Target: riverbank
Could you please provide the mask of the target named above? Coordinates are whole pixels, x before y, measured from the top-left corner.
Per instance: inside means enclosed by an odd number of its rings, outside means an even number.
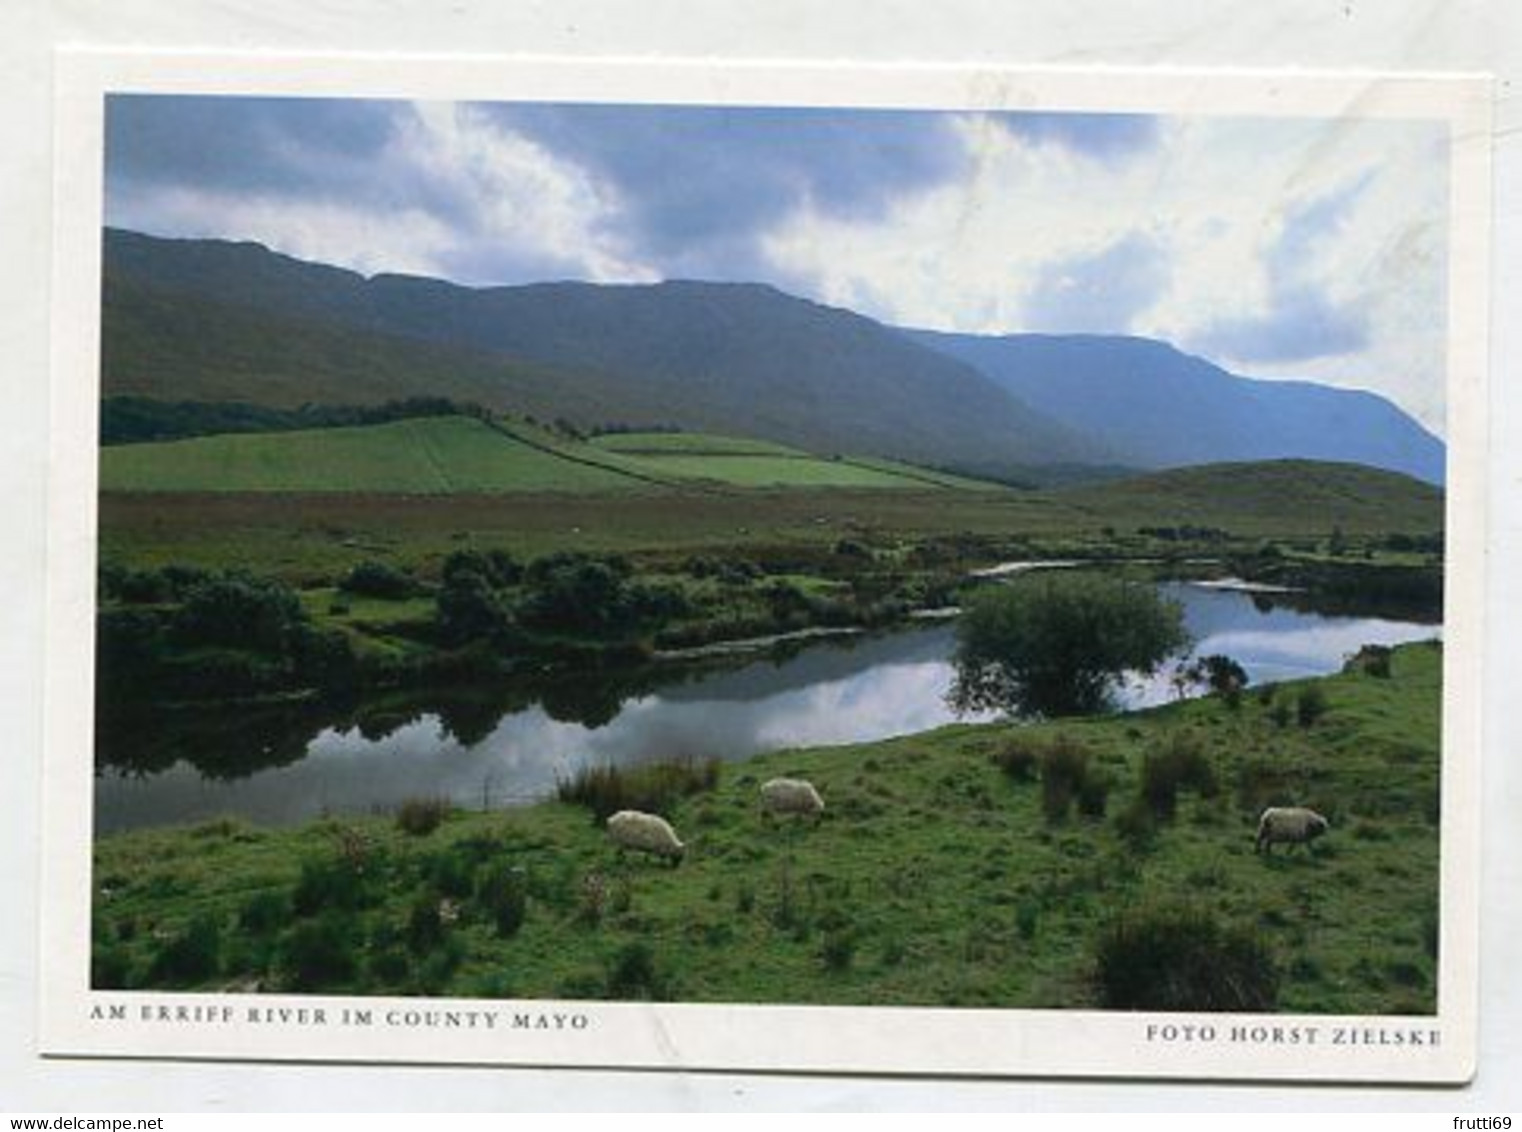
[[[711,783],[665,807],[689,848],[681,868],[616,856],[584,807],[557,802],[490,813],[440,809],[437,828],[388,816],[322,821],[279,831],[228,820],[107,837],[96,842],[94,971],[96,986],[348,993],[1068,1008],[1100,1005],[1098,941],[1121,912],[1190,910],[1229,930],[1246,929],[1266,943],[1277,1009],[1314,1012],[1427,1013],[1435,1002],[1440,649],[1427,643],[1395,649],[1388,678],[1362,671],[1247,692],[1234,707],[1217,696],[1133,714],[1022,727],[961,725],[879,743],[779,752],[716,768]],[[1332,831],[1312,853],[1254,855],[1253,823],[1265,804],[1308,803],[1332,819]],[[784,772],[813,779],[828,803],[822,822],[767,825],[756,812],[758,782]],[[1057,816],[1040,768],[1047,752],[1063,744],[1081,752],[1091,783]],[[1155,766],[1192,750],[1170,814],[1142,785]]]
[[[104,704],[221,702],[242,707],[299,697],[349,700],[360,694],[494,681],[545,672],[598,672],[651,662],[690,662],[796,646],[818,637],[843,636],[954,615],[971,586],[1009,583],[1054,569],[1101,569],[1141,580],[1185,579],[1298,604],[1308,609],[1438,622],[1442,603],[1442,560],[1393,552],[1370,543],[1336,556],[1269,543],[1220,547],[1216,553],[1139,554],[1135,546],[1101,542],[1032,557],[1030,544],[963,539],[885,543],[844,538],[827,547],[774,546],[743,553],[619,555],[564,551],[521,562],[505,551],[454,551],[425,574],[375,559],[363,559],[345,574],[296,587],[277,576],[176,564],[147,569],[109,560],[102,568],[98,617],[98,683]]]

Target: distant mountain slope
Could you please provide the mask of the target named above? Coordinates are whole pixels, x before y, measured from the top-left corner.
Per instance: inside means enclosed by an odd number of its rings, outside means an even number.
[[[404,275],[366,278],[340,269],[297,261],[252,244],[159,239],[110,229],[105,236],[104,392],[137,392],[172,370],[176,399],[276,400],[287,405],[311,385],[348,384],[349,403],[421,394],[476,400],[491,406],[569,417],[584,424],[626,421],[762,437],[820,452],[857,452],[1009,477],[1037,465],[1115,463],[1105,447],[1030,409],[981,373],[861,316],[799,299],[761,285],[673,282],[642,287],[561,283],[480,290]],[[372,395],[368,366],[350,364],[353,353],[377,359],[387,390]],[[383,364],[398,350],[411,358],[407,364]],[[303,399],[335,401],[333,394],[313,391]]]
[[[1135,337],[1022,335],[997,337],[906,331],[911,339],[973,366],[1034,408],[1115,448],[1122,461],[1149,467],[1169,467],[1218,461],[1299,458],[1354,462],[1409,474],[1432,483],[1444,482],[1444,445],[1388,400],[1370,393],[1338,389],[1309,382],[1257,380],[1238,376],[1160,342]]]
[[[1242,463],[1220,463],[1163,471],[1104,483],[1049,491],[1045,497],[1085,508],[1097,514],[1121,514],[1131,523],[1165,526],[1215,524],[1238,534],[1251,533],[1255,526],[1273,518],[1290,521],[1298,514],[1306,524],[1322,523],[1328,531],[1337,524],[1349,531],[1439,532],[1444,526],[1444,492],[1434,485],[1400,473],[1354,464],[1291,459]]]

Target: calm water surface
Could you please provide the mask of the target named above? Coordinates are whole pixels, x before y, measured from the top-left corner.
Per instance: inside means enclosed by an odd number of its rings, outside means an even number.
[[[957,720],[944,701],[952,680],[953,624],[943,623],[872,637],[817,643],[785,658],[758,658],[723,671],[648,670],[618,679],[581,678],[566,687],[531,691],[507,685],[496,693],[368,702],[337,718],[306,706],[228,722],[226,709],[120,723],[125,751],[107,755],[96,779],[95,822],[98,833],[236,814],[261,823],[290,824],[331,812],[387,811],[409,796],[445,796],[470,807],[510,805],[542,797],[581,766],[686,756],[736,759],[782,747],[862,742],[921,731]],[[1440,626],[1374,618],[1328,617],[1271,604],[1265,597],[1171,583],[1162,590],[1182,603],[1197,655],[1231,655],[1256,684],[1332,672],[1363,644],[1394,644],[1439,636]],[[1171,695],[1165,672],[1150,680],[1129,680],[1121,697],[1130,708],[1162,703]]]

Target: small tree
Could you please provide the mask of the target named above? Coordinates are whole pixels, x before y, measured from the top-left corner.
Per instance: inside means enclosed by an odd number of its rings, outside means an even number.
[[[436,621],[441,640],[448,646],[459,646],[474,640],[502,638],[511,628],[511,618],[498,595],[484,577],[470,570],[460,570],[451,574],[439,592],[436,604]]]
[[[1108,705],[1113,685],[1125,671],[1154,672],[1163,659],[1187,645],[1181,606],[1160,596],[1153,588],[1099,578],[1048,577],[992,588],[976,596],[959,623],[955,681],[948,698],[955,711],[1001,710],[1023,715],[1057,716],[1097,712]]]

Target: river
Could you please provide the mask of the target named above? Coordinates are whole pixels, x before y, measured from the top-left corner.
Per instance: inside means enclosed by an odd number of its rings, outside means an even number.
[[[922,731],[959,719],[944,702],[952,677],[955,625],[943,622],[876,635],[810,642],[791,652],[741,659],[720,670],[654,666],[632,672],[467,692],[438,692],[372,701],[342,711],[310,705],[252,710],[229,731],[226,707],[103,720],[95,793],[96,833],[235,815],[266,824],[293,824],[328,813],[385,812],[411,797],[446,796],[465,807],[495,807],[541,799],[581,766],[689,756],[738,759],[776,748],[862,742]],[[1183,604],[1196,655],[1225,654],[1242,664],[1254,684],[1334,672],[1363,644],[1390,645],[1439,636],[1440,625],[1366,617],[1326,616],[1291,608],[1267,596],[1172,582],[1162,590]],[[1173,694],[1165,672],[1149,680],[1129,679],[1120,695],[1126,707],[1158,705]]]

